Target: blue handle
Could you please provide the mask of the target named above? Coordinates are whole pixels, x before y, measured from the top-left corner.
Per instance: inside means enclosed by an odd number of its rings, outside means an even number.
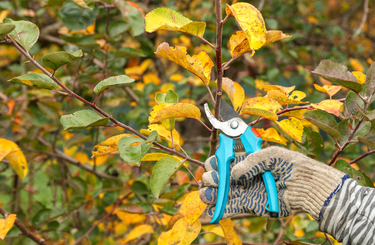
[[[220,139],[220,143],[215,155],[217,159],[218,163],[219,182],[218,189],[218,194],[214,214],[212,219],[210,223],[214,224],[218,223],[221,219],[224,213],[228,197],[229,188],[230,184],[230,164],[234,159],[235,156],[234,151],[234,146],[235,142],[233,139],[229,138],[222,134],[219,134]]]
[[[262,174],[262,176],[266,189],[268,199],[265,208],[268,211],[277,213],[279,212],[279,208],[277,191],[275,181],[270,171],[266,171],[266,172]],[[257,137],[252,131],[250,126],[248,126],[248,127],[244,133],[240,137],[245,149],[246,153],[249,154],[253,153],[257,151],[261,150],[262,139],[261,137]]]

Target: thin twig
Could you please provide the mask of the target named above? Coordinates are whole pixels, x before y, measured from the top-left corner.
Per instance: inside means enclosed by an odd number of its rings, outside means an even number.
[[[291,223],[292,219],[293,221],[294,215],[297,213],[293,211],[291,215],[283,224],[280,231],[278,236],[274,242],[273,244],[275,244],[279,243],[279,242],[281,239],[286,227],[290,221]]]
[[[367,19],[368,13],[368,8],[369,0],[365,0],[364,3],[364,11],[361,22],[358,28],[354,34],[352,38],[352,39],[356,39],[354,38],[359,35],[365,24]]]
[[[183,165],[191,175],[194,179],[195,181],[198,185],[199,187],[199,182],[189,168],[184,164]]]
[[[211,48],[215,50],[215,46],[208,41],[204,38],[193,34],[190,34],[193,36],[198,38],[202,41],[209,45]]]
[[[373,151],[370,151],[353,160],[348,163],[351,164],[355,163],[364,158],[367,157],[367,156],[375,153],[375,150],[371,150]]]
[[[50,77],[60,86],[72,96],[81,101],[104,116],[109,118],[113,123],[133,133],[143,139],[147,139],[147,137],[142,134],[129,126],[124,124],[120,122],[98,107],[92,103],[86,100],[82,97],[76,94],[62,83],[60,80],[55,77],[51,77],[51,73],[50,73],[42,66],[38,62],[32,58],[28,52],[27,52],[21,47],[8,35],[6,35],[6,41],[14,46],[39,69],[44,73]],[[156,142],[153,143],[163,150],[174,154],[181,157],[185,157],[182,153]],[[200,166],[205,165],[201,161],[188,157],[187,160],[191,162]]]
[[[21,230],[22,234],[28,237],[32,240],[36,242],[38,244],[43,245],[47,245],[47,244],[43,238],[40,238],[30,231],[16,218],[15,223],[16,226]],[[6,217],[10,214],[1,206],[0,207],[0,213],[5,217]]]
[[[326,233],[324,233],[324,234],[330,245],[333,245],[332,241],[330,239]]]

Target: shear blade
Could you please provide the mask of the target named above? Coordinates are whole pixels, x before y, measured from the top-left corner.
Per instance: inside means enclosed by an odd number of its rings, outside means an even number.
[[[221,98],[220,111],[220,117],[223,121],[227,121],[233,118],[238,117],[239,117],[238,113],[225,101],[222,99]]]

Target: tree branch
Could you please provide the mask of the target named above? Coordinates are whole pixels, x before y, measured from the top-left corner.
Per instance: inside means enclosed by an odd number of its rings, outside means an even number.
[[[216,56],[217,78],[217,84],[216,101],[214,109],[216,118],[219,119],[220,104],[221,100],[222,92],[222,79],[223,75],[222,60],[222,55],[221,51],[222,47],[222,28],[223,24],[222,19],[221,0],[215,0],[216,16]],[[218,140],[218,130],[214,128],[213,129],[211,135],[211,142],[209,156],[211,156],[215,153]]]
[[[371,150],[373,151],[370,151],[355,159],[349,162],[349,164],[351,164],[355,163],[364,158],[367,157],[367,156],[375,153],[375,150]]]
[[[40,238],[38,237],[33,233],[27,229],[26,228],[18,219],[17,217],[14,224],[21,230],[22,234],[28,237],[32,240],[36,242],[38,244],[43,245],[47,245],[47,244],[43,238]],[[6,217],[10,214],[1,206],[0,207],[0,213],[5,217]]]
[[[124,124],[120,122],[98,107],[94,104],[88,101],[75,93],[67,87],[58,79],[50,73],[42,66],[38,62],[32,58],[28,52],[27,52],[21,47],[8,35],[6,35],[6,41],[14,46],[32,63],[39,69],[53,80],[66,91],[67,91],[70,96],[72,96],[81,101],[104,116],[109,118],[113,123],[133,133],[143,139],[147,139],[147,137],[137,131],[129,126]],[[160,143],[155,142],[153,143],[163,150],[184,158],[189,161],[200,166],[205,165],[201,161],[188,157],[187,159],[184,154],[160,144]]]
[[[356,39],[354,38],[359,35],[365,24],[367,19],[368,13],[368,8],[369,0],[365,0],[364,3],[364,11],[361,22],[358,28],[354,34],[353,35],[352,39]]]

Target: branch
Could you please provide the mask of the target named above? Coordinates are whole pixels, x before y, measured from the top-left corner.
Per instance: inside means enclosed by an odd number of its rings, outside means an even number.
[[[349,164],[351,164],[355,163],[364,158],[367,157],[367,156],[375,153],[375,150],[371,150],[373,151],[370,151],[355,159],[349,162]]]
[[[285,229],[289,222],[291,222],[293,220],[294,216],[296,213],[294,210],[291,215],[283,224],[280,231],[278,236],[274,242],[273,244],[275,244],[279,243],[279,242],[281,239]],[[280,221],[282,221],[281,219]]]
[[[32,240],[36,242],[38,244],[43,245],[47,245],[47,244],[43,238],[40,238],[38,237],[33,233],[27,229],[26,228],[18,219],[17,217],[14,224],[21,230],[22,234],[28,237]],[[5,217],[6,217],[10,214],[1,206],[0,207],[0,213]]]
[[[352,38],[352,39],[356,39],[354,38],[359,35],[365,24],[367,19],[368,13],[368,8],[369,0],[365,0],[364,3],[364,11],[361,22],[358,28],[354,34]]]
[[[216,56],[217,78],[217,84],[216,101],[214,109],[216,118],[219,119],[220,104],[221,100],[222,92],[222,79],[223,75],[222,60],[222,55],[221,51],[222,47],[222,28],[223,24],[222,19],[221,0],[215,0],[216,16]],[[218,130],[214,128],[213,129],[211,135],[211,142],[209,156],[211,156],[215,153],[218,140]]]
[[[105,173],[98,172],[87,166],[80,163],[80,162],[73,158],[69,156],[57,149],[56,150],[55,148],[54,153],[44,152],[41,153],[45,154],[57,157],[64,160],[69,163],[74,165],[84,170],[93,174],[99,178],[103,179],[104,178],[111,179],[115,179],[119,181],[122,181],[117,178],[113,176],[105,174]],[[38,141],[47,146],[52,148],[52,145],[42,137],[40,136],[36,139],[38,139]]]
[[[21,47],[8,35],[6,35],[6,41],[14,46],[39,69],[53,80],[66,91],[67,91],[70,96],[72,96],[81,101],[104,116],[109,118],[113,123],[133,133],[143,139],[147,139],[147,137],[137,131],[129,126],[122,123],[115,119],[96,105],[86,100],[80,96],[75,93],[67,87],[58,79],[50,73],[42,66],[30,56],[31,55]],[[200,166],[205,166],[201,161],[188,157],[187,159],[184,154],[160,144],[160,143],[155,142],[153,143],[163,150],[169,152],[186,159],[191,162]]]

